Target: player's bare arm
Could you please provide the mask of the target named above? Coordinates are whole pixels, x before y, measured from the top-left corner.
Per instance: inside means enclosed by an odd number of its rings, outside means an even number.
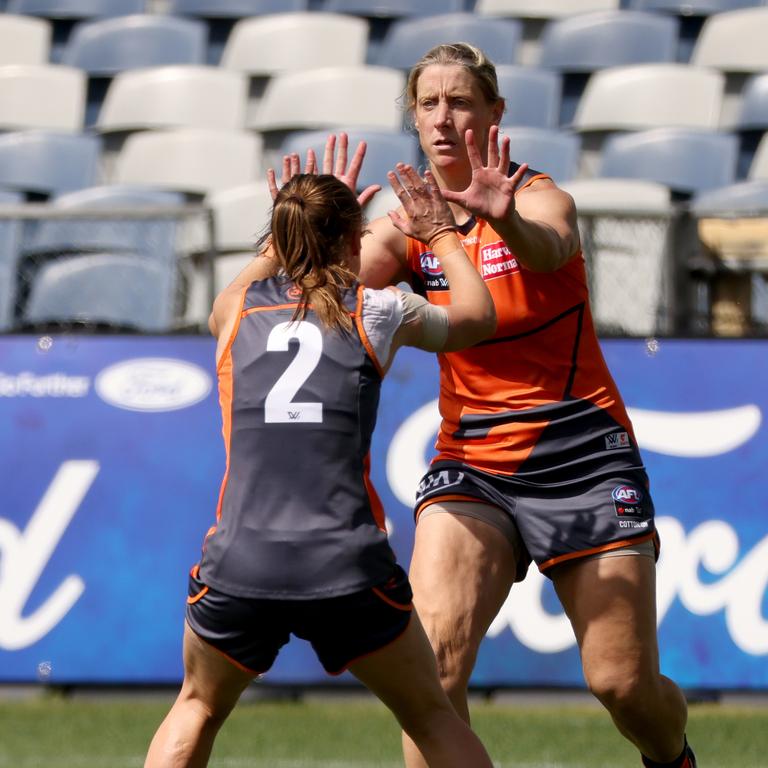
[[[579,248],[578,231],[575,206],[571,197],[549,180],[539,180],[522,190],[518,190],[528,167],[524,164],[511,176],[507,175],[510,162],[509,138],[504,136],[499,147],[498,126],[490,127],[487,160],[483,162],[472,131],[468,129],[465,136],[468,158],[473,171],[470,186],[460,192],[444,190],[444,196],[448,201],[456,203],[489,222],[524,266],[534,271],[546,272],[558,269],[574,256]]]

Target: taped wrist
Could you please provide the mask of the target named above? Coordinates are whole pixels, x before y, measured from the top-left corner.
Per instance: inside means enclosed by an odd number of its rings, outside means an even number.
[[[446,229],[440,231],[429,240],[428,245],[433,254],[439,258],[442,256],[457,250],[462,250],[462,245],[454,228]]]

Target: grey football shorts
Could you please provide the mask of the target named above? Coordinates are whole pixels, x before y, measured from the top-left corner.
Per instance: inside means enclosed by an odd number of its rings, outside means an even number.
[[[326,672],[331,675],[341,674],[354,661],[380,649],[397,639],[407,628],[412,612],[412,592],[406,573],[397,565],[396,571],[386,583],[351,594],[331,598],[299,600],[241,598],[225,594],[207,586],[199,579],[196,567],[190,572],[186,613],[186,620],[192,630],[204,641],[218,650],[243,670],[256,676],[265,672],[272,666],[282,646],[289,642],[291,634],[310,642]]]
[[[516,549],[518,565],[516,581],[524,578],[532,560],[545,575],[554,566],[576,558],[606,555],[626,548],[629,553],[646,554],[650,544],[653,555],[658,557],[659,543],[654,521],[654,506],[649,492],[647,474],[642,470],[629,470],[615,475],[599,477],[572,483],[547,486],[527,484],[510,477],[484,472],[460,463],[444,461],[433,464],[420,483],[415,506],[416,519],[430,513],[430,506],[437,505],[454,513],[479,518],[501,530]]]

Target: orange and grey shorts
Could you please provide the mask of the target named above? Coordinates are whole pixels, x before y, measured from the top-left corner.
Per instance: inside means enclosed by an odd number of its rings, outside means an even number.
[[[435,462],[422,479],[417,494],[415,514],[417,520],[436,512],[447,512],[479,519],[503,531],[516,553],[518,582],[523,579],[532,560],[545,575],[554,566],[577,558],[627,554],[637,554],[658,557],[659,541],[654,522],[654,505],[648,489],[648,478],[643,470],[633,469],[614,474],[558,485],[534,485],[506,476],[488,473],[458,462]]]

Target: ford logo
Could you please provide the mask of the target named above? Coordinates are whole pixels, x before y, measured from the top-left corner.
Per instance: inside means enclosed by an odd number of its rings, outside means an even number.
[[[108,404],[127,410],[149,412],[171,411],[188,407],[201,401],[209,394],[212,384],[210,375],[197,365],[181,360],[169,358],[136,358],[120,362],[106,368],[96,376],[94,387],[98,396]]]

